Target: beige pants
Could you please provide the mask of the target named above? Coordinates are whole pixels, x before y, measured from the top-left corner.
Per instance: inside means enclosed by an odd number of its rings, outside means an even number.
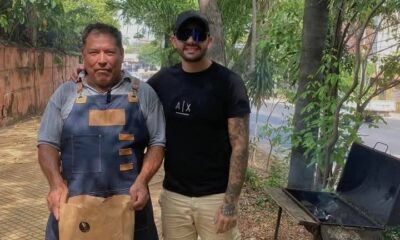
[[[214,223],[214,219],[216,212],[223,202],[224,194],[218,194],[201,197],[189,197],[165,190],[161,194],[159,202],[161,207],[161,215],[163,236],[165,240],[197,240],[199,236],[203,240],[239,240],[240,238],[239,231],[237,226],[224,233],[220,234],[216,234],[216,227]]]

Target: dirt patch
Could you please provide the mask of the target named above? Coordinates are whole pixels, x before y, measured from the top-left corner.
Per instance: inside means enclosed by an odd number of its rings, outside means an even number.
[[[240,203],[240,208],[239,227],[242,239],[261,240],[268,240],[273,239],[275,230],[278,210],[278,206],[269,198],[268,194],[263,187],[253,188],[254,184],[247,182],[243,188]],[[267,176],[275,178],[274,181],[284,181],[278,178],[276,175],[280,175],[283,179],[286,177],[287,165],[284,161],[272,158],[268,158],[269,149],[258,149],[249,164],[249,168],[258,176],[260,181],[265,180]],[[298,225],[292,217],[283,212],[280,227],[278,239],[283,240],[312,240],[312,235],[302,226]]]
[[[255,191],[246,185],[243,190],[240,205],[240,210],[239,227],[242,239],[261,240],[268,240],[273,239],[276,223],[278,209],[277,205],[273,203],[271,199],[269,199],[266,192]],[[312,239],[312,237],[303,226],[298,225],[292,218],[285,213],[283,213],[279,232],[279,240],[305,240]]]
[[[39,125],[40,117],[33,117],[25,121],[22,121],[16,124],[0,129],[0,166],[5,164],[26,163],[33,162],[37,161],[37,150],[36,146],[37,142],[37,134]]]

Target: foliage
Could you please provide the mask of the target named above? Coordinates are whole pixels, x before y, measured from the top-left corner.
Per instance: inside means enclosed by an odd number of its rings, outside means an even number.
[[[294,138],[292,144],[296,145],[300,144],[306,148],[305,154],[319,167],[324,187],[329,183],[332,188],[344,163],[346,153],[353,141],[361,141],[357,131],[364,122],[366,106],[371,99],[386,90],[400,83],[396,74],[399,68],[398,52],[383,58],[380,69],[375,69],[376,64],[372,55],[377,54],[372,51],[373,42],[377,32],[383,31],[381,23],[390,18],[393,24],[394,12],[393,1],[386,1],[387,5],[382,5],[380,1],[374,0],[362,1],[332,1],[330,8],[330,29],[322,64],[317,74],[323,74],[323,82],[310,82],[304,95],[298,96],[298,99],[311,95],[313,100],[301,111],[308,113],[312,112],[316,115],[308,114],[304,120],[308,123],[306,128],[300,133],[302,138]],[[316,139],[312,129],[318,129],[318,135]],[[377,23],[378,16],[384,21]],[[342,30],[337,35],[337,28]],[[400,42],[396,42],[399,47]]]
[[[190,9],[198,9],[196,1],[192,0],[177,1],[157,0],[109,0],[108,5],[114,10],[120,12],[126,24],[142,24],[148,27],[158,40],[162,43],[161,54],[157,55],[160,57],[161,66],[165,66],[172,65],[177,57],[169,43],[169,36],[171,36],[173,29],[173,25],[179,12]]]
[[[90,23],[101,22],[109,24],[119,28],[118,21],[114,17],[116,12],[114,10],[110,10],[106,3],[93,0],[83,0],[77,2],[73,0],[64,0],[63,4],[65,8],[65,12],[62,23],[59,28],[55,29],[60,40],[59,46],[68,45],[72,46],[75,50],[79,50],[81,45],[81,33],[86,25]]]
[[[228,65],[232,65],[238,58],[246,37],[249,35],[251,23],[251,10],[252,6],[251,1],[247,0],[218,0],[218,6],[220,10],[222,18],[224,35],[225,35],[225,49],[227,61]]]
[[[123,17],[127,24],[133,22],[138,23],[142,23],[149,27],[154,34],[162,39],[166,33],[168,35],[172,34],[173,25],[179,12],[189,9],[196,9],[196,1],[192,0],[177,1],[161,0],[111,0],[107,3],[115,10],[120,10]]]
[[[288,169],[288,163],[287,159],[280,159],[273,164],[272,164],[268,174],[269,175],[261,174],[256,169],[249,167],[246,171],[245,182],[252,190],[259,191],[264,189],[268,187],[280,187],[285,185],[287,181]]]
[[[115,10],[119,10],[126,23],[139,23],[148,26],[155,35],[158,40],[164,43],[161,62],[165,62],[169,57],[177,58],[172,53],[169,43],[166,37],[171,35],[177,15],[182,11],[190,9],[199,10],[198,2],[193,0],[178,1],[154,0],[110,0],[109,5]],[[244,37],[247,36],[250,27],[249,22],[251,19],[251,3],[247,0],[221,0],[217,2],[221,13],[225,35],[226,37],[225,41],[226,50],[229,54],[228,59],[236,59],[240,50],[237,46],[238,43],[242,42]]]
[[[294,90],[290,88],[297,80],[298,76],[299,54],[301,42],[301,37],[303,6],[303,1],[281,0],[283,1],[276,1],[271,7],[271,9],[264,20],[266,23],[265,28],[261,29],[263,37],[258,43],[259,49],[268,49],[269,51],[267,57],[270,65],[271,73],[273,77],[273,81],[277,84],[276,87],[284,91],[283,94],[287,96]]]
[[[269,53],[267,48],[265,47],[259,55],[256,61],[255,71],[247,78],[246,85],[251,104],[258,110],[264,105],[266,100],[271,97],[274,84],[272,77],[271,71],[268,60],[268,55]]]
[[[391,227],[393,228],[386,229],[384,232],[384,239],[387,240],[395,240],[400,238],[400,227]]]
[[[64,12],[60,1],[56,0],[5,0],[0,7],[0,26],[2,35],[8,40],[20,40],[25,41],[34,45],[36,44],[36,35],[33,40],[31,34],[36,34],[38,30],[44,30],[48,28],[48,26],[55,23],[57,18],[57,14]]]
[[[47,47],[52,47],[63,51],[70,50],[79,51],[81,32],[88,23],[99,21],[115,25],[118,23],[113,18],[114,12],[107,9],[106,4],[91,0],[85,0],[77,2],[72,0],[5,0],[0,3],[0,34],[3,39],[27,44],[32,46]]]
[[[250,168],[249,167],[246,171],[245,180],[246,184],[248,184],[252,190],[260,190],[263,186],[264,185],[263,180],[259,177],[257,173],[254,169]]]
[[[156,66],[160,66],[161,64],[161,49],[160,44],[156,41],[154,41],[148,44],[143,44],[139,49],[139,61],[148,64]]]
[[[271,165],[270,174],[267,178],[266,181],[266,185],[269,186],[274,187],[278,187],[285,186],[287,182],[288,168],[287,161],[284,159],[280,159],[281,162],[274,162],[276,163]]]

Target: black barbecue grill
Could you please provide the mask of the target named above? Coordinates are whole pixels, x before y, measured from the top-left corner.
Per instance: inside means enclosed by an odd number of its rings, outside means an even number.
[[[385,153],[361,144],[354,143],[348,155],[346,163],[335,193],[323,192],[307,191],[295,189],[282,189],[283,195],[277,196],[278,191],[271,191],[272,198],[277,202],[280,207],[275,237],[276,238],[280,222],[280,218],[282,207],[290,213],[295,208],[283,206],[289,201],[284,199],[283,194],[297,204],[297,206],[313,219],[312,224],[322,225],[341,226],[348,228],[368,230],[381,230],[388,226],[393,226],[400,225],[400,202],[399,198],[400,176],[400,160],[392,156]],[[302,222],[305,226],[309,220],[303,220]]]

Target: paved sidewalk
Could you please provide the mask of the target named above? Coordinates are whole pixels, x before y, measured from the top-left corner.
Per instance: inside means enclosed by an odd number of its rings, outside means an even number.
[[[44,239],[44,231],[47,219],[49,213],[47,209],[46,201],[46,197],[48,190],[48,185],[46,180],[43,175],[37,162],[36,143],[36,135],[40,119],[36,117],[1,130],[0,131],[0,240],[8,240],[21,239],[25,240]],[[163,176],[163,171],[159,171],[150,184],[150,188],[156,220],[157,228],[160,229],[160,210],[158,202],[157,204],[159,194],[161,190],[161,183]]]

